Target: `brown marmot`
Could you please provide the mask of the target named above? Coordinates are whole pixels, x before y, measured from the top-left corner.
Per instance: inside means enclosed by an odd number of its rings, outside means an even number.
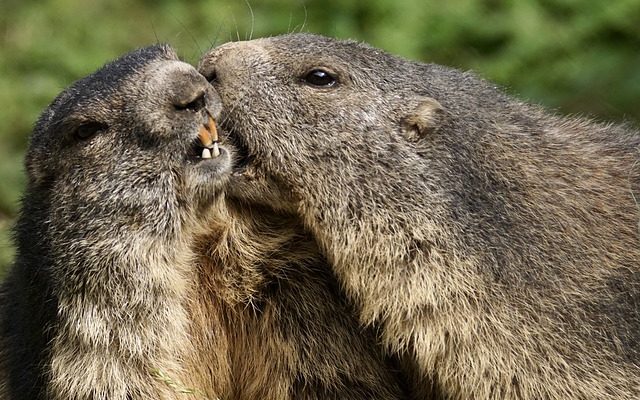
[[[26,159],[29,181],[16,231],[18,256],[0,293],[0,368],[7,371],[0,383],[0,399],[94,399],[98,400],[177,399],[403,398],[400,379],[377,343],[375,331],[362,329],[349,304],[340,293],[334,277],[312,241],[296,221],[287,220],[270,211],[263,213],[227,208],[221,192],[228,181],[233,150],[215,145],[211,117],[217,117],[221,105],[215,91],[193,67],[181,62],[169,46],[153,46],[126,55],[69,87],[44,111],[35,128]]]
[[[637,399],[640,395],[640,134],[631,127],[556,116],[512,98],[474,75],[437,65],[407,61],[363,44],[306,34],[296,34],[224,45],[205,54],[198,67],[218,91],[223,103],[221,125],[244,152],[240,175],[233,178],[230,195],[245,203],[254,203],[294,213],[315,238],[350,298],[356,303],[362,322],[379,328],[386,345],[401,358],[416,390],[454,399]]]

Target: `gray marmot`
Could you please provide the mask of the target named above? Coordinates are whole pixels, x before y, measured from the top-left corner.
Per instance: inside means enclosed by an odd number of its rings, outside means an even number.
[[[218,114],[221,105],[214,90],[192,66],[179,61],[173,49],[160,45],[131,52],[64,90],[43,113],[34,128],[26,158],[28,182],[16,230],[17,258],[2,288],[1,336],[5,353],[1,361],[7,371],[6,395],[11,399],[178,399],[173,389],[151,375],[154,371],[186,381],[180,361],[194,351],[188,332],[189,316],[185,300],[189,291],[193,258],[187,238],[203,228],[199,217],[228,179],[232,158],[224,148],[218,157],[204,160],[200,129],[211,132],[208,118]]]
[[[227,193],[241,203],[255,203],[295,214],[316,239],[349,297],[355,302],[363,323],[379,328],[385,345],[400,358],[418,393],[458,399],[637,399],[640,394],[640,238],[639,234],[640,134],[629,127],[554,116],[538,107],[517,101],[474,75],[441,66],[407,61],[363,44],[304,34],[297,34],[222,45],[201,58],[199,69],[217,89],[224,105],[220,123],[244,154]]]
[[[0,294],[0,367],[7,375],[0,380],[0,399],[129,399],[236,398],[240,399],[329,398],[404,398],[394,364],[386,360],[373,331],[359,328],[359,323],[310,237],[296,223],[271,212],[253,213],[226,207],[222,193],[230,171],[233,150],[214,143],[212,118],[219,114],[220,102],[212,86],[192,67],[179,61],[173,49],[163,45],[131,52],[71,86],[56,98],[37,122],[26,159],[29,181],[16,231],[18,256]]]

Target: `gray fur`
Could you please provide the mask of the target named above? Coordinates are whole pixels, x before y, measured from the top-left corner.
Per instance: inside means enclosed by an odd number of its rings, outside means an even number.
[[[193,255],[186,239],[200,228],[197,215],[210,204],[226,180],[231,166],[229,153],[203,166],[192,161],[189,152],[208,113],[217,116],[220,106],[216,93],[193,67],[179,61],[174,51],[166,45],[137,50],[111,63],[62,92],[43,113],[34,130],[27,155],[28,183],[16,231],[17,259],[4,284],[1,317],[9,399],[182,399],[167,385],[152,378],[155,369],[180,379],[184,371],[179,361],[194,352],[188,335],[189,317],[186,306]],[[176,109],[202,95],[203,102],[198,110]],[[76,136],[97,126],[98,133],[84,140]]]
[[[416,390],[452,399],[599,399],[606,398],[637,399],[640,395],[640,238],[639,233],[640,135],[634,128],[558,116],[512,98],[474,75],[436,65],[407,61],[363,44],[303,34],[226,44],[205,54],[198,69],[216,86],[223,103],[222,125],[245,153],[248,163],[231,183],[232,195],[242,203],[257,203],[297,215],[319,244],[350,298],[356,303],[363,323],[380,328],[385,344],[402,360]],[[317,67],[337,75],[337,85],[314,88],[303,77]]]
[[[217,117],[221,105],[213,88],[191,67],[178,61],[174,51],[163,45],[127,54],[64,91],[43,114],[34,131],[26,159],[29,181],[17,229],[18,256],[0,295],[0,399],[85,399],[294,399],[359,398],[404,399],[395,365],[387,360],[374,331],[361,327],[314,242],[296,221],[268,211],[227,206],[221,193],[226,183],[233,149],[225,147],[219,159],[197,163],[191,147],[207,113]],[[106,124],[102,132],[87,140],[76,140],[73,132],[90,121]],[[203,104],[194,105],[202,93]]]

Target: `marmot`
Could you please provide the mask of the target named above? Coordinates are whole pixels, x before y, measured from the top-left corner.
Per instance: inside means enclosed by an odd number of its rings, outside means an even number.
[[[239,176],[233,176],[229,194],[240,203],[254,203],[294,213],[318,242],[349,297],[355,302],[363,323],[379,328],[385,344],[400,358],[417,391],[455,399],[637,399],[640,395],[640,134],[631,127],[557,116],[515,99],[471,73],[402,59],[363,44],[307,34],[297,34],[222,45],[203,56],[198,67],[221,95],[223,109],[220,123],[244,154]]]
[[[298,223],[269,212],[253,214],[225,206],[223,192],[230,171],[233,149],[216,145],[212,136],[220,106],[216,92],[194,68],[179,61],[171,47],[160,45],[131,52],[76,83],[59,95],[41,116],[35,128],[26,158],[29,181],[16,231],[18,256],[0,294],[0,369],[6,369],[6,381],[0,381],[0,399],[201,399],[368,398],[403,399],[402,381],[376,341],[375,332],[361,328],[349,304],[342,297],[325,261]]]
[[[10,399],[163,399],[184,398],[167,385],[152,377],[153,370],[186,381],[180,361],[194,351],[188,332],[190,318],[185,302],[190,286],[193,257],[187,238],[201,229],[199,214],[211,204],[230,173],[231,155],[222,148],[218,157],[205,159],[200,130],[212,133],[209,118],[217,116],[221,105],[214,90],[193,67],[180,61],[169,46],[160,45],[131,52],[64,90],[41,115],[34,129],[26,157],[28,182],[16,230],[17,254],[15,263],[3,285],[1,324]]]

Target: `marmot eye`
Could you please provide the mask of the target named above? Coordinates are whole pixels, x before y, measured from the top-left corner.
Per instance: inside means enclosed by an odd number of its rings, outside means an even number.
[[[331,73],[322,69],[314,69],[303,76],[302,80],[307,83],[313,86],[322,87],[330,87],[334,86],[337,82],[336,77]]]
[[[81,140],[85,140],[90,138],[99,132],[108,129],[106,124],[94,121],[84,123],[78,127],[75,131],[75,137]]]

